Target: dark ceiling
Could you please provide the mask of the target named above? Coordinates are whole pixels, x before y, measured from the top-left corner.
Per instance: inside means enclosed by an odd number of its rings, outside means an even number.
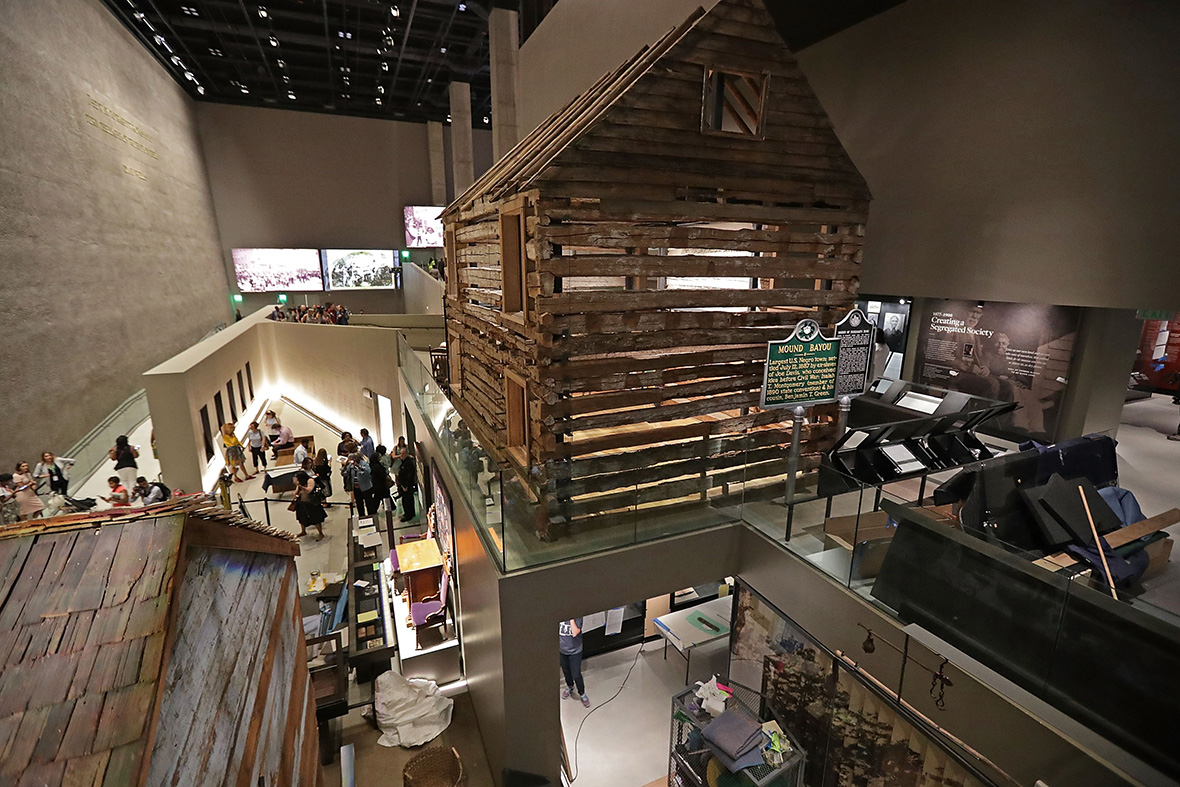
[[[523,41],[558,0],[262,0],[102,0],[195,100],[414,121],[449,121],[449,82],[470,81],[474,128],[490,128],[491,104],[487,18],[493,5],[520,9]],[[767,5],[788,45],[797,51],[902,2],[897,0],[767,0]]]

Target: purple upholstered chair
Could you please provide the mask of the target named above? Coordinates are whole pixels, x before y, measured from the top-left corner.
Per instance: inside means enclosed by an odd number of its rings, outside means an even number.
[[[447,595],[449,583],[449,574],[443,573],[440,591],[438,597],[429,597],[421,602],[411,603],[410,610],[412,622],[415,628],[417,648],[421,650],[421,642],[420,635],[423,629],[441,627],[445,626],[447,611]]]

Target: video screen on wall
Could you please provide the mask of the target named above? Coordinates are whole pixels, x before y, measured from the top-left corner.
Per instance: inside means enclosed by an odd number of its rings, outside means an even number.
[[[327,249],[322,251],[323,279],[327,290],[365,289],[376,288],[393,288],[399,286],[399,260],[394,250]]]
[[[404,211],[404,217],[406,240],[406,245],[410,248],[440,248],[444,246],[444,229],[440,216],[444,208],[432,206],[405,206]]]
[[[857,307],[864,311],[869,321],[876,325],[888,349],[888,355],[882,369],[875,362],[872,370],[873,376],[891,379],[900,379],[904,362],[911,308],[908,299],[883,299],[867,298],[856,301]]]
[[[1180,394],[1180,320],[1145,320],[1132,374],[1132,383],[1136,389],[1173,395]]]
[[[928,300],[920,321],[914,381],[995,400],[1015,402],[1021,407],[987,425],[1003,431],[1050,441],[1055,437],[1064,391],[1067,382],[1080,316],[1078,308],[1048,305],[948,300]]]
[[[319,251],[315,249],[256,248],[252,249],[232,249],[232,255],[239,292],[258,293],[285,291],[322,291],[324,287]]]

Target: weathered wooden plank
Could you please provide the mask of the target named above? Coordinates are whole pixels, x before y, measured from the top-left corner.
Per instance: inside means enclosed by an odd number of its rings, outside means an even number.
[[[540,375],[541,380],[546,386],[558,387],[571,380],[594,379],[615,374],[649,372],[683,367],[706,366],[756,360],[764,361],[766,356],[765,348],[739,347],[714,347],[703,350],[695,349],[683,352],[666,352],[597,359],[581,359],[575,362],[555,363],[546,367]]]
[[[764,428],[747,434],[729,435],[718,435],[668,444],[655,444],[624,452],[560,462],[548,462],[546,469],[548,478],[554,481],[582,478],[683,459],[712,456],[726,453],[789,443],[791,437],[790,428],[785,425],[781,428]],[[827,426],[805,423],[801,437],[807,441],[825,439],[833,433]]]
[[[671,385],[654,388],[634,388],[627,391],[584,395],[562,399],[551,405],[544,402],[535,402],[541,417],[561,418],[596,412],[653,404],[702,395],[737,390],[761,385],[762,376],[759,372],[743,375],[736,375],[718,379],[701,380],[678,385]]]
[[[650,225],[627,223],[596,222],[587,224],[551,224],[538,229],[539,239],[559,245],[575,245],[604,248],[630,249],[636,246],[696,249],[715,248],[731,252],[803,252],[835,247],[860,248],[865,240],[854,227],[845,232],[797,232],[790,229],[725,229],[713,227],[684,225]]]
[[[776,178],[843,184],[864,188],[865,184],[861,175],[842,158],[808,156],[795,153],[774,154],[764,151],[749,151],[742,155],[732,151],[721,155],[706,148],[684,150],[680,148],[671,149],[658,143],[635,143],[621,144],[611,141],[600,142],[588,141],[563,155],[560,163],[562,167],[583,166],[628,170],[662,171],[734,178]]]
[[[761,345],[765,348],[766,342],[785,340],[790,334],[792,329],[785,326],[750,328],[670,330],[636,333],[589,334],[555,339],[553,349],[544,353],[553,357],[568,358],[612,352],[646,351],[666,348],[705,347],[712,345]]]
[[[760,390],[753,390],[699,398],[687,402],[665,404],[610,413],[558,419],[548,429],[556,433],[566,433],[619,426],[661,422],[745,407],[757,406],[760,398]]]
[[[775,225],[802,224],[864,224],[867,220],[867,205],[848,210],[819,207],[792,207],[781,205],[717,201],[716,195],[707,201],[658,201],[618,199],[588,202],[574,202],[568,199],[549,199],[541,201],[538,208],[543,222],[590,222],[599,221],[622,222],[706,222],[727,221]]]
[[[820,278],[841,279],[859,276],[860,264],[844,259],[827,259],[737,255],[727,256],[686,255],[680,256],[649,255],[579,255],[555,257],[545,260],[540,268],[559,276],[621,276],[762,277]]]
[[[543,313],[560,314],[583,312],[620,312],[635,308],[698,308],[721,307],[822,306],[845,306],[855,299],[855,292],[827,290],[810,290],[783,288],[770,290],[655,290],[616,292],[585,292],[567,293],[537,299],[537,309]]]

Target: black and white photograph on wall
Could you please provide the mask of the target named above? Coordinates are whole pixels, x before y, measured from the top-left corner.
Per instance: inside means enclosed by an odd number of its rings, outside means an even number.
[[[400,263],[393,250],[326,249],[322,252],[324,280],[328,290],[384,288],[398,287]]]
[[[908,298],[868,298],[857,301],[857,305],[878,329],[876,340],[878,344],[878,351],[874,355],[872,378],[901,379],[904,357],[907,344],[911,302]]]
[[[915,381],[990,399],[1019,403],[1019,409],[984,426],[985,431],[994,430],[1050,442],[1054,440],[1080,318],[1078,308],[1047,305],[953,300],[927,300],[923,309],[915,367]]]
[[[232,257],[239,291],[246,293],[259,293],[289,291],[322,291],[324,287],[319,251],[314,249],[261,248],[246,249],[232,249]]]
[[[432,206],[404,206],[404,217],[406,244],[408,248],[440,248],[444,246],[444,229],[440,217],[444,207]]]
[[[743,583],[739,582],[730,650],[730,680],[743,686],[760,687],[763,700],[774,711],[808,756],[803,781],[809,787],[980,787],[985,785],[918,723],[902,713],[893,699],[876,690],[818,644],[796,624]],[[910,665],[913,672],[919,673],[917,665]]]

